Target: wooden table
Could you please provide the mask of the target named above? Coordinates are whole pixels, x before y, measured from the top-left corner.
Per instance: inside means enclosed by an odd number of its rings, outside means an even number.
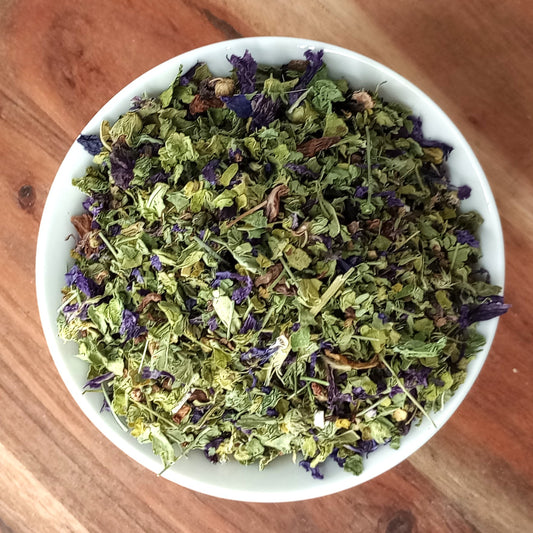
[[[533,341],[532,313],[525,304],[533,302],[533,141],[533,3],[523,2],[436,0],[430,2],[282,0],[140,1],[1,0],[0,9],[0,191],[5,203],[1,214],[0,241],[3,274],[0,284],[0,306],[2,313],[0,414],[0,531],[122,531],[247,532],[254,531],[447,532],[516,532],[533,530],[533,462],[532,458],[533,396],[531,348]],[[463,131],[485,169],[499,206],[506,242],[507,266],[506,299],[514,305],[501,322],[489,359],[467,400],[434,439],[397,468],[360,487],[314,501],[284,504],[251,504],[224,501],[193,492],[161,479],[130,460],[96,430],[71,399],[53,364],[40,327],[34,290],[34,261],[38,225],[45,199],[60,161],[85,123],[114,93],[146,70],[186,50],[224,39],[255,35],[287,35],[318,39],[356,50],[390,66],[425,90]]]

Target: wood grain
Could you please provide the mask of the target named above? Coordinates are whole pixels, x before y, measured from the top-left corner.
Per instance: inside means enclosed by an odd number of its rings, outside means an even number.
[[[533,261],[533,150],[531,141],[533,128],[533,3],[521,2],[438,0],[430,2],[283,0],[229,0],[137,2],[130,1],[0,0],[0,194],[4,201],[0,217],[0,250],[3,276],[0,281],[0,307],[2,314],[0,405],[0,531],[174,531],[179,532],[334,531],[401,533],[428,532],[514,532],[531,530],[533,522],[533,462],[531,456],[533,388],[530,352],[533,341],[532,313],[525,307],[533,300],[531,273]],[[366,484],[340,494],[307,502],[266,505],[223,501],[187,490],[157,477],[130,460],[92,426],[71,399],[53,365],[40,328],[34,291],[34,261],[38,225],[46,195],[65,152],[86,122],[117,91],[146,70],[186,50],[220,40],[253,35],[287,35],[317,39],[353,49],[388,65],[424,89],[464,132],[487,174],[501,213],[507,253],[506,297],[514,306],[502,320],[489,358],[471,393],[448,424],[427,445],[395,469]]]

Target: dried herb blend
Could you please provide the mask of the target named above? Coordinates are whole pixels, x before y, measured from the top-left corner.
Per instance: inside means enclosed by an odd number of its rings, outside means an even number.
[[[68,271],[58,323],[61,338],[78,342],[80,356],[91,364],[86,389],[103,391],[105,409],[111,409],[118,422],[141,442],[150,442],[166,468],[183,455],[200,448],[211,461],[235,460],[262,468],[281,454],[303,454],[299,464],[320,478],[319,465],[331,456],[344,470],[360,474],[364,457],[384,443],[396,448],[413,423],[441,407],[464,379],[468,362],[485,342],[474,323],[503,314],[508,307],[477,262],[481,254],[475,232],[482,221],[478,213],[460,211],[460,201],[470,195],[470,187],[451,185],[443,162],[453,148],[423,137],[420,120],[401,104],[384,102],[377,92],[351,88],[345,80],[330,79],[321,52],[308,50],[304,58],[279,67],[259,66],[249,53],[228,58],[233,67],[231,78],[214,77],[203,62],[182,74],[159,97],[140,97],[114,124],[102,123],[100,135],[82,135],[78,140],[94,157],[94,165],[72,182],[87,194],[84,213],[71,219],[80,236],[72,255],[76,264]]]

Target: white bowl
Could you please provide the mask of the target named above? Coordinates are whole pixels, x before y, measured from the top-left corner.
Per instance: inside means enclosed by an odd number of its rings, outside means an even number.
[[[132,82],[109,101],[92,119],[82,131],[86,134],[98,133],[101,120],[113,120],[128,110],[132,97],[145,93],[155,96],[170,85],[182,63],[185,71],[198,61],[206,61],[216,75],[226,74],[232,69],[225,56],[233,54],[242,55],[247,48],[258,62],[280,65],[296,58],[302,58],[306,49],[324,49],[324,59],[332,76],[346,78],[353,87],[374,89],[381,82],[380,94],[388,100],[401,102],[411,107],[414,113],[422,117],[425,136],[446,142],[454,148],[448,163],[452,182],[457,185],[468,184],[472,189],[471,197],[463,203],[464,209],[476,209],[485,220],[479,236],[484,254],[482,264],[491,274],[493,283],[503,286],[504,277],[504,255],[502,231],[495,201],[484,173],[472,150],[461,133],[443,111],[422,91],[394,71],[362,55],[333,45],[304,39],[277,37],[255,37],[216,43],[182,54],[155,67]],[[425,420],[404,437],[399,451],[382,446],[364,461],[364,470],[360,477],[347,473],[330,460],[322,468],[324,480],[315,480],[287,456],[274,461],[261,473],[255,465],[243,466],[236,462],[213,465],[200,452],[180,461],[164,473],[164,477],[185,487],[211,495],[236,500],[260,502],[276,502],[301,500],[322,496],[353,487],[374,478],[398,464],[427,442],[455,411],[474,383],[488,354],[496,330],[498,319],[479,324],[479,330],[486,338],[487,342],[484,348],[469,365],[466,381],[441,411],[432,415],[438,429]],[[43,213],[38,240],[36,266],[36,287],[41,320],[47,343],[56,365],[69,391],[84,413],[105,436],[132,458],[154,472],[161,472],[161,460],[152,453],[151,446],[138,444],[135,438],[120,429],[110,413],[99,413],[103,398],[98,394],[81,394],[87,375],[87,364],[76,358],[76,343],[64,343],[57,335],[56,320],[65,273],[72,263],[69,253],[73,243],[64,238],[73,231],[69,217],[81,213],[81,203],[85,196],[70,183],[73,177],[82,175],[93,160],[78,143],[74,142],[59,169],[50,190]]]

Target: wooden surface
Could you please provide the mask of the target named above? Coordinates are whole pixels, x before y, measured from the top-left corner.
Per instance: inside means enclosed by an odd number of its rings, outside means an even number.
[[[316,532],[504,532],[533,531],[533,468],[532,453],[533,400],[532,363],[533,239],[533,2],[468,1],[320,1],[308,0],[144,1],[0,0],[0,194],[3,201],[0,228],[2,333],[0,343],[0,531],[39,531]],[[397,468],[355,489],[309,502],[265,505],[223,501],[184,489],[150,473],[125,456],[90,424],[70,397],[53,364],[42,335],[34,291],[34,257],[39,220],[48,190],[63,156],[86,122],[112,95],[144,71],[186,50],[224,39],[255,35],[283,35],[313,38],[350,48],[384,63],[413,81],[431,96],[463,131],[485,169],[499,207],[505,236],[507,260],[506,298],[514,306],[502,320],[488,360],[468,399],[434,439]]]

